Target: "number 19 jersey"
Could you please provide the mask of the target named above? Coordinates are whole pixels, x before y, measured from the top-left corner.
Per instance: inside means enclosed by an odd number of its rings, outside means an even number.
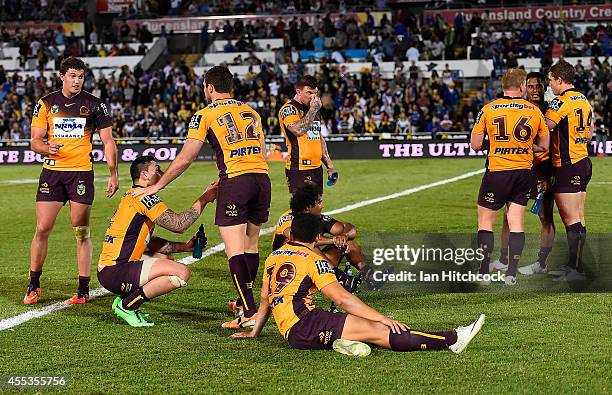
[[[262,152],[264,138],[262,129],[260,116],[247,104],[234,99],[220,99],[195,113],[190,120],[187,137],[203,141],[207,141],[211,144],[219,171],[219,178],[230,178],[249,173],[268,173],[268,166]]]
[[[549,134],[543,115],[537,106],[521,98],[504,96],[485,105],[478,115],[472,133],[482,135],[487,132],[490,142],[487,163],[488,172],[522,169],[531,169],[533,162],[533,143],[536,136],[545,136]]]

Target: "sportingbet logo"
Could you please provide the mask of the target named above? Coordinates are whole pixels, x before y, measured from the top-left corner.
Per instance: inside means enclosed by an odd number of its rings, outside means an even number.
[[[507,154],[529,154],[529,149],[527,148],[518,148],[515,147],[511,148],[497,148],[494,150],[494,154],[506,155]]]
[[[83,138],[85,132],[86,118],[76,117],[78,118],[65,118],[60,117],[56,118],[53,118],[53,127],[54,125],[53,134],[53,138]]]
[[[255,146],[249,146],[251,147],[246,147],[235,149],[230,152],[230,158],[232,158],[236,156],[240,157],[243,156],[259,154],[261,153],[261,147]]]

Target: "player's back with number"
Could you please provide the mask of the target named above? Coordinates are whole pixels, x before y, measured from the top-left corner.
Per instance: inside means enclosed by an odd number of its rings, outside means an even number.
[[[188,137],[203,141],[208,141],[213,149],[219,171],[220,178],[232,178],[242,174],[251,173],[268,173],[268,167],[263,152],[264,139],[260,116],[247,104],[234,99],[221,99],[215,101],[195,114],[191,119],[189,126]]]
[[[490,142],[487,167],[488,171],[498,171],[524,169],[531,169],[533,161],[533,143],[536,136],[549,134],[542,114],[538,107],[522,98],[504,96],[485,105],[478,116],[473,130],[474,134],[487,134]]]

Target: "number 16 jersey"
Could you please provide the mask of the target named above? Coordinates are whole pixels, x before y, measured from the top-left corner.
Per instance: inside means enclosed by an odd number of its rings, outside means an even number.
[[[262,129],[260,116],[247,104],[234,99],[218,99],[211,104],[195,113],[190,120],[187,137],[203,141],[207,141],[211,144],[219,171],[219,178],[230,178],[249,173],[268,173],[268,166],[262,152],[262,147],[264,138]]]
[[[549,134],[543,115],[537,106],[521,98],[504,96],[485,105],[478,115],[472,133],[480,135],[487,133],[490,143],[487,161],[487,171],[498,171],[524,169],[531,169],[533,162],[533,143],[536,136],[545,136]]]

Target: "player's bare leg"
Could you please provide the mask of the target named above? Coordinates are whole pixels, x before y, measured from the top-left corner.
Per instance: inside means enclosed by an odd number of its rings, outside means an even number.
[[[558,271],[552,271],[551,274],[560,276],[560,280],[566,279],[573,280],[584,280],[584,270],[582,258],[582,253],[586,239],[586,229],[584,221],[584,206],[586,198],[586,192],[579,192],[577,193],[555,193],[555,202],[559,210],[559,213],[566,228],[567,239],[569,250],[569,258],[566,267]]]
[[[478,248],[483,249],[483,259],[480,266],[479,273],[484,274],[489,273],[489,268],[491,256],[494,248],[494,235],[493,230],[497,216],[497,210],[494,210],[478,205]]]
[[[140,286],[124,298],[117,297],[113,303],[112,307],[115,313],[131,325],[137,327],[148,326],[152,326],[153,324],[145,320],[139,311],[142,304],[154,298],[171,292],[178,288],[186,286],[191,274],[190,269],[185,265],[166,258],[149,258],[144,260],[141,273]]]
[[[93,247],[90,236],[89,220],[91,208],[91,205],[84,204],[70,201],[71,221],[77,243],[77,257],[79,277],[79,283],[77,292],[73,298],[69,300],[69,304],[82,304],[87,302],[89,298],[89,286]]]
[[[515,284],[519,261],[525,244],[524,222],[525,212],[525,206],[510,202],[507,206],[508,207],[507,212],[508,223],[510,232],[508,246],[508,267],[505,279],[506,284],[511,285]]]
[[[450,348],[453,352],[461,352],[478,332],[484,322],[484,315],[467,327],[459,327],[453,330],[438,332],[431,332],[416,330],[411,328],[398,334],[391,332],[390,328],[381,323],[372,321],[349,314],[346,319],[341,338],[345,340],[363,342],[377,345],[381,347],[397,351],[418,351],[448,349]]]
[[[56,220],[57,216],[63,205],[62,202],[40,201],[36,203],[36,228],[34,236],[31,243],[30,258],[30,283],[23,301],[26,304],[32,304],[37,302],[41,293],[40,286],[40,278],[47,253],[48,247],[48,240]]]
[[[227,322],[222,325],[224,328],[237,329],[246,326],[246,322],[250,326],[254,325],[254,319],[257,309],[252,289],[250,274],[244,255],[247,241],[247,236],[248,223],[236,225],[219,227],[220,233],[225,245],[225,250],[228,260],[231,277],[237,292],[243,304],[244,316],[232,321]],[[253,232],[253,227],[250,231]]]

